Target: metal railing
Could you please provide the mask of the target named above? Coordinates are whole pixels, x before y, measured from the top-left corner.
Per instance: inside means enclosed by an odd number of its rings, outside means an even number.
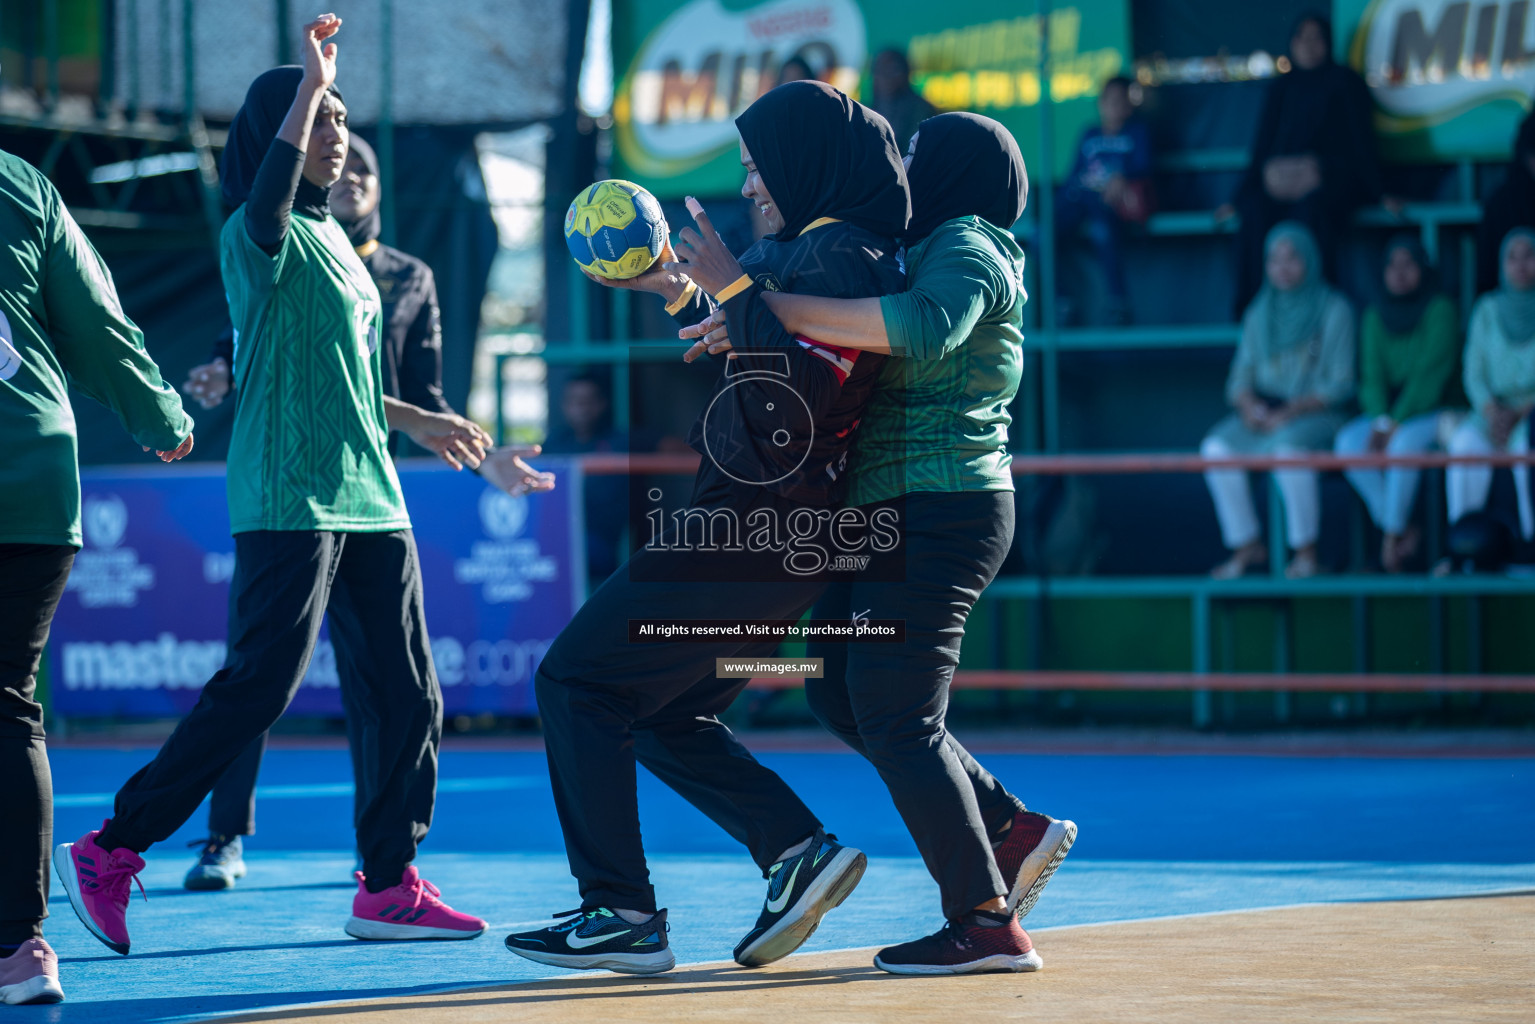
[[[983,594],[982,609],[994,638],[1001,634],[1000,605],[1008,601],[1028,601],[1038,608],[1053,601],[1105,599],[1181,600],[1189,602],[1189,671],[1057,671],[1036,665],[1026,669],[959,670],[954,681],[955,688],[1006,691],[1071,691],[1190,692],[1192,724],[1202,729],[1214,723],[1214,693],[1273,692],[1275,719],[1284,723],[1292,717],[1292,692],[1352,693],[1356,701],[1378,693],[1535,693],[1535,675],[1481,674],[1481,599],[1489,597],[1535,597],[1535,577],[1494,574],[1411,575],[1326,575],[1303,579],[1286,579],[1276,572],[1221,581],[1204,575],[1113,577],[1106,576],[998,577]],[[1352,599],[1356,672],[1298,673],[1289,670],[1293,622],[1287,611],[1276,616],[1276,670],[1269,672],[1219,672],[1212,667],[1214,611],[1223,604],[1246,601],[1280,601],[1330,598]],[[1253,455],[1214,459],[1191,453],[1146,453],[1014,455],[1012,469],[1014,476],[1110,475],[1202,472],[1211,469],[1273,470],[1303,468],[1319,471],[1398,467],[1440,469],[1461,464],[1504,467],[1535,464],[1535,453],[1453,455],[1447,453],[1272,456]],[[1369,671],[1363,635],[1370,599],[1400,597],[1428,598],[1435,664],[1444,662],[1444,599],[1457,598],[1469,601],[1467,641],[1469,672],[1382,673]],[[605,453],[581,456],[583,471],[595,475],[682,475],[697,472],[699,455],[670,453]],[[803,686],[803,679],[765,678],[751,681],[753,689],[780,690]],[[1271,488],[1270,517],[1280,515],[1277,493]]]

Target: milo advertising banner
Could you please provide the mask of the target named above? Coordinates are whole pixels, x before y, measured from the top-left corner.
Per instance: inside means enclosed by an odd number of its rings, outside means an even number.
[[[868,62],[877,51],[893,46],[909,53],[916,89],[940,110],[974,110],[1000,120],[1014,133],[1037,181],[1042,178],[1039,108],[1048,67],[1055,178],[1068,170],[1077,136],[1095,117],[1095,97],[1103,81],[1129,67],[1127,0],[1067,0],[1041,8],[1034,0],[977,0],[956,4],[893,0],[613,0],[613,33],[615,81],[616,174],[639,181],[663,198],[732,193],[742,185],[734,118],[777,81],[781,66],[792,57],[802,58],[818,78],[868,102]]]
[[[1517,123],[1528,113],[1535,88],[1535,23],[1529,0],[1335,0],[1336,42],[1340,57],[1365,76],[1376,102],[1376,122],[1383,152],[1390,158],[1407,161],[1508,160]]]

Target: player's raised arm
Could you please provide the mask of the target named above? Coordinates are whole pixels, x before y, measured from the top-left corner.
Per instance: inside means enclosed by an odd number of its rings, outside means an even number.
[[[339,117],[344,125],[345,111],[333,89],[336,76],[337,44],[324,42],[337,32],[343,22],[333,14],[322,14],[303,28],[304,63],[302,80],[284,119],[255,176],[246,201],[245,220],[249,238],[270,255],[276,255],[286,235],[295,198],[308,165],[318,161],[323,154],[309,152],[317,117],[324,111],[330,120]],[[338,165],[344,159],[346,150],[344,138],[335,157]],[[334,133],[327,133],[327,141],[334,142]]]

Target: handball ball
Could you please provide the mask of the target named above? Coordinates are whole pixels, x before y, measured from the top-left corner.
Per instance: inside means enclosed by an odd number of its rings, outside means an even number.
[[[594,183],[579,193],[568,209],[564,229],[568,249],[577,264],[594,275],[608,279],[629,279],[642,274],[653,265],[666,243],[667,228],[661,208],[655,197],[639,185],[621,179],[610,179]]]

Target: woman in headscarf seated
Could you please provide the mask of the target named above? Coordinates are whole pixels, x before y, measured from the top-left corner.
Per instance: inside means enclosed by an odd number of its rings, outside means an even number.
[[[1329,448],[1345,417],[1340,408],[1352,395],[1354,386],[1354,323],[1347,300],[1322,280],[1320,257],[1312,233],[1296,222],[1284,222],[1271,229],[1265,244],[1266,283],[1243,317],[1241,336],[1226,387],[1226,397],[1234,412],[1219,422],[1201,444],[1201,454],[1210,460],[1245,455],[1297,455]],[[1225,545],[1233,553],[1211,573],[1216,579],[1234,578],[1266,560],[1266,551],[1245,470],[1212,468],[1205,473]],[[1319,474],[1309,469],[1276,470],[1272,476],[1283,498],[1289,545],[1294,554],[1285,572],[1291,579],[1313,576],[1318,570],[1316,547],[1320,523]]]
[[[1481,298],[1474,307],[1468,331],[1463,381],[1472,412],[1453,433],[1448,447],[1452,454],[1522,453],[1529,451],[1530,415],[1535,406],[1535,230],[1518,227],[1508,233],[1501,248],[1501,283],[1499,289]],[[1453,465],[1446,472],[1447,510],[1452,524],[1486,506],[1492,479],[1491,466]],[[1535,514],[1532,510],[1528,464],[1513,468],[1521,533],[1527,541],[1535,537]]]
[[[1393,455],[1419,455],[1437,446],[1442,412],[1454,402],[1454,375],[1459,356],[1459,330],[1454,304],[1439,290],[1436,272],[1417,237],[1404,233],[1391,239],[1386,247],[1380,297],[1366,309],[1361,322],[1359,401],[1362,413],[1339,432],[1334,448],[1340,456],[1383,452]],[[1383,535],[1380,558],[1383,570],[1397,573],[1418,549],[1421,534],[1410,522],[1420,476],[1418,468],[1354,468],[1344,472]]]
[[[1250,165],[1230,203],[1217,212],[1218,218],[1239,214],[1235,308],[1240,315],[1261,285],[1264,272],[1264,240],[1272,226],[1283,220],[1301,221],[1314,233],[1322,256],[1321,274],[1331,279],[1338,235],[1358,207],[1381,198],[1380,174],[1372,121],[1372,104],[1367,85],[1357,72],[1332,60],[1330,22],[1325,15],[1311,11],[1296,21],[1289,46],[1290,70],[1270,81],[1253,140]]]
[[[1512,158],[1503,181],[1486,198],[1476,236],[1476,291],[1479,295],[1498,288],[1501,274],[1501,247],[1509,232],[1516,227],[1535,228],[1535,114],[1530,114],[1520,124],[1514,140]]]

